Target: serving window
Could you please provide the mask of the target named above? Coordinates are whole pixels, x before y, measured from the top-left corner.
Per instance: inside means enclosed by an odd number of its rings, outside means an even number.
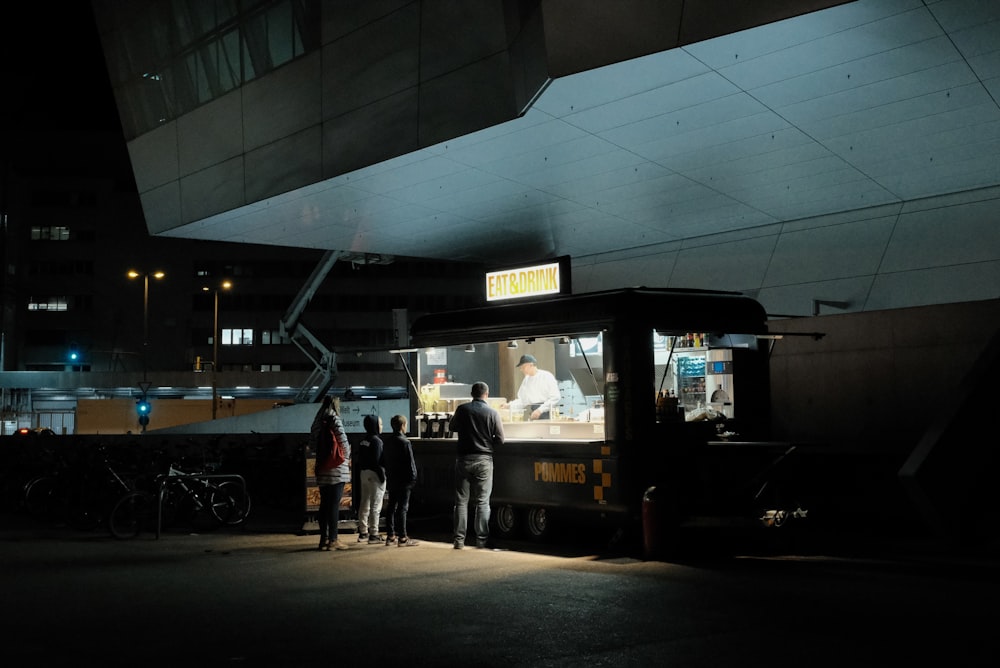
[[[761,368],[756,336],[746,335],[675,332],[665,333],[653,329],[652,338],[654,369],[652,377],[656,407],[656,421],[662,423],[687,422],[709,422],[715,426],[719,436],[735,435],[736,417],[745,427],[764,418],[766,395],[763,382],[765,370]],[[740,396],[737,405],[737,389]]]
[[[421,348],[416,351],[415,382],[419,390],[416,436],[428,438],[450,438],[446,424],[457,406],[471,400],[471,386],[478,381],[486,382],[491,390],[487,402],[500,412],[507,439],[600,440],[605,439],[604,420],[603,338],[600,332],[556,337],[543,337],[472,343],[455,346]]]

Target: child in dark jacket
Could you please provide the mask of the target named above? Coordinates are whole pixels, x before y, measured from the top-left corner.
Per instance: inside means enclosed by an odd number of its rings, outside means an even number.
[[[383,454],[387,481],[388,502],[387,515],[387,534],[386,545],[412,546],[419,543],[408,536],[406,524],[410,495],[417,480],[417,471],[411,443],[405,435],[407,423],[405,416],[395,415],[391,419],[392,434],[385,437]]]
[[[379,532],[379,525],[386,480],[383,464],[383,444],[380,434],[382,427],[382,418],[372,415],[366,415],[363,420],[366,433],[358,445],[354,454],[354,464],[357,469],[361,492],[358,510],[358,541],[372,544],[381,543]]]

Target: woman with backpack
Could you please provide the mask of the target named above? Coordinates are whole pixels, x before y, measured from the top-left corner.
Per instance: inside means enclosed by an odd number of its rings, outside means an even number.
[[[339,512],[345,484],[350,478],[350,445],[342,422],[331,396],[326,395],[313,421],[310,436],[316,452],[315,475],[320,494],[320,504],[318,514],[318,521],[320,536],[318,550],[345,550],[350,548],[338,539]]]

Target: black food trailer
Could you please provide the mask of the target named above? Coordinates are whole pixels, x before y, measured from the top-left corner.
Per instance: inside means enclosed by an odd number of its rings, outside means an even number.
[[[470,400],[471,384],[483,380],[491,387],[488,402],[501,413],[507,443],[496,453],[491,522],[494,534],[542,537],[558,522],[606,523],[621,530],[643,530],[647,551],[668,551],[679,527],[704,519],[744,519],[761,526],[780,526],[793,517],[805,516],[793,499],[781,499],[777,482],[792,445],[767,441],[769,417],[767,314],[758,302],[735,292],[631,288],[595,293],[558,296],[539,301],[507,303],[420,317],[410,328],[410,347],[401,352],[415,393],[410,432],[420,476],[411,503],[451,509],[456,444],[447,424],[457,405]],[[534,356],[538,368],[555,375],[560,399],[542,419],[532,419],[531,410],[516,399],[523,376],[517,365],[523,355]]]

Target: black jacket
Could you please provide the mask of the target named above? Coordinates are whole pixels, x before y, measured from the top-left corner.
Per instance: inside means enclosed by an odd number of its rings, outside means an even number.
[[[458,456],[481,455],[492,455],[495,448],[503,444],[504,440],[504,434],[499,413],[488,405],[483,399],[475,399],[457,407],[451,422],[451,430],[458,434]]]
[[[379,479],[384,483],[385,475],[383,459],[383,442],[379,434],[375,433],[377,429],[377,420],[368,420],[373,416],[366,416],[364,420],[365,427],[369,431],[362,438],[353,454],[353,465],[358,472],[365,470],[375,471],[379,475]]]
[[[384,440],[384,461],[387,480],[387,485],[394,488],[408,485],[417,482],[417,471],[411,444],[407,437],[401,433],[394,433],[386,436]]]

